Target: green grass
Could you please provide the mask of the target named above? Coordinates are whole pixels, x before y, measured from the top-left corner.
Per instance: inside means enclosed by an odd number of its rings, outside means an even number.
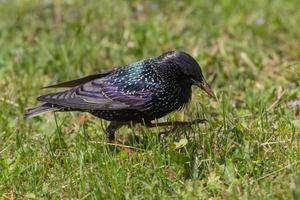
[[[14,1],[2,0],[0,6],[0,197],[7,199],[73,198],[80,199],[209,199],[300,199],[300,108],[297,104],[300,100],[300,40],[300,6],[297,0],[283,1],[279,0],[231,1],[183,1],[179,2],[159,1],[93,1]],[[23,119],[24,108],[37,104],[35,97],[45,92],[40,87],[123,65],[143,58],[155,56],[170,49],[184,50],[191,53],[201,65],[207,79],[212,85],[220,102],[213,102],[197,88],[193,88],[193,100],[186,109],[163,117],[160,121],[187,120],[206,118],[209,122],[184,129],[180,129],[165,137],[159,137],[159,129],[150,129],[140,126],[121,129],[117,137],[129,145],[142,149],[129,158],[125,151],[100,143],[106,141],[102,129],[108,124],[87,114],[71,113],[50,114],[28,120]],[[139,139],[134,139],[133,134],[138,135]]]

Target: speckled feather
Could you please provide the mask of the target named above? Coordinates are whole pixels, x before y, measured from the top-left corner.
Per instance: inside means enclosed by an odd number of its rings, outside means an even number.
[[[104,74],[93,75],[76,80],[63,83],[48,87],[71,87],[71,89],[62,92],[46,94],[36,98],[41,101],[46,103],[49,109],[49,105],[56,110],[61,111],[80,111],[89,112],[97,117],[112,121],[126,122],[129,121],[149,121],[156,118],[159,118],[175,110],[179,109],[187,103],[188,103],[191,97],[191,87],[193,83],[190,79],[191,75],[197,78],[202,77],[202,73],[200,68],[196,61],[189,55],[183,52],[171,51],[163,54],[157,57],[136,62],[116,69]],[[31,113],[27,113],[29,117]]]

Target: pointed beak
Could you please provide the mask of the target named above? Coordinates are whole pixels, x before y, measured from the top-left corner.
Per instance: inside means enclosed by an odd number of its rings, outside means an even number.
[[[216,97],[213,91],[208,83],[204,80],[202,82],[194,81],[195,86],[196,85],[206,92],[210,97],[216,100]]]

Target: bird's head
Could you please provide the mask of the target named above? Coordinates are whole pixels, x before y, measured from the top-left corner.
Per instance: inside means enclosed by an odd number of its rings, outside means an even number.
[[[215,98],[215,96],[210,86],[206,81],[203,75],[200,67],[196,60],[190,55],[182,51],[170,51],[161,55],[165,61],[168,61],[169,63],[173,63],[179,68],[181,72],[188,80],[192,85],[195,85],[199,87],[204,91],[211,97]]]

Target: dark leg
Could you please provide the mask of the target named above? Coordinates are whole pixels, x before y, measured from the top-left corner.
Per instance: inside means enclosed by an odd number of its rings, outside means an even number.
[[[109,125],[106,130],[106,134],[108,142],[107,144],[113,145],[113,146],[122,148],[128,153],[129,157],[132,157],[133,153],[133,152],[135,148],[128,146],[124,145],[117,141],[115,141],[115,132],[124,125],[128,124],[128,123],[113,121],[109,124]]]
[[[107,140],[110,141],[114,141],[115,139],[115,132],[124,125],[124,123],[115,121],[112,121],[107,128],[106,131]]]
[[[150,128],[166,126],[171,126],[173,127],[169,130],[164,131],[159,133],[159,135],[168,135],[168,134],[173,132],[174,131],[178,128],[182,127],[186,127],[190,126],[194,124],[203,123],[204,123],[208,120],[202,119],[198,119],[190,122],[184,121],[167,122],[157,123],[150,123],[152,122],[146,123],[146,126]]]
[[[198,120],[194,120],[190,122],[184,121],[167,122],[155,123],[150,123],[152,122],[146,123],[147,128],[148,127],[151,128],[156,127],[169,126],[173,126],[175,128],[181,127],[190,126],[194,124],[203,123],[207,121],[208,120],[202,119],[196,119]]]

